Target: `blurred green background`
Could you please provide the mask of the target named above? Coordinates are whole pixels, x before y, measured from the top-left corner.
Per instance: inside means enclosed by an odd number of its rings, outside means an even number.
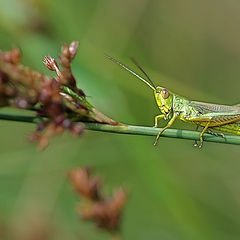
[[[85,240],[111,239],[111,236],[95,228],[92,224],[81,221],[76,212],[76,207],[79,201],[67,178],[67,172],[72,168],[86,165],[92,166],[97,174],[103,176],[107,193],[122,184],[131,191],[124,214],[122,225],[122,234],[124,239],[135,240],[156,239],[173,240],[240,239],[240,146],[206,143],[201,150],[193,147],[193,142],[175,139],[161,139],[157,148],[153,147],[154,137],[120,135],[86,131],[82,138],[73,137],[68,134],[52,139],[49,147],[41,153],[26,137],[35,129],[34,125],[14,122],[0,121],[0,233],[0,239],[44,239],[44,232],[52,239]],[[79,51],[73,64],[73,68],[79,87],[83,89],[93,104],[101,111],[119,121],[131,124],[153,126],[154,117],[158,112],[151,90],[141,82],[106,59],[104,53],[115,57],[134,69],[129,57],[134,56],[156,83],[190,99],[226,104],[239,103],[240,75],[240,2],[235,0],[178,0],[61,0],[0,0],[0,48],[6,50],[16,46],[20,47],[23,53],[23,63],[39,71],[51,74],[41,63],[44,55],[49,54],[56,58],[59,53],[61,42],[79,41]],[[176,122],[174,128],[190,128],[186,123]]]

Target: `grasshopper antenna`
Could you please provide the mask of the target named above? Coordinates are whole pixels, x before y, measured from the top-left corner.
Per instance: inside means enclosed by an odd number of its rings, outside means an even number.
[[[156,89],[155,85],[148,75],[143,69],[137,62],[134,57],[132,57],[130,58],[135,65],[136,65],[145,76],[154,88]]]
[[[126,66],[115,59],[105,54],[104,54],[107,58],[119,65],[126,70],[138,78],[146,84],[151,88],[154,90],[156,90],[155,86],[154,85],[150,79],[140,66],[134,62],[140,69],[144,74],[150,82],[149,82],[130,69]]]

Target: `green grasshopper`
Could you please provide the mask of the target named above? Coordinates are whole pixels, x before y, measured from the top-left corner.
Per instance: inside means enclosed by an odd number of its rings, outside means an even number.
[[[207,132],[213,134],[212,130],[216,130],[235,134],[240,135],[240,104],[231,106],[192,101],[173,93],[165,88],[164,87],[156,86],[155,85],[143,69],[138,64],[135,59],[131,58],[134,63],[140,70],[144,75],[146,79],[140,76],[129,68],[115,59],[111,57],[106,55],[107,58],[116,63],[132,74],[138,78],[146,84],[153,90],[156,102],[162,114],[155,117],[155,122],[154,127],[158,127],[158,121],[161,119],[169,120],[167,124],[158,134],[155,141],[154,145],[156,146],[160,137],[164,131],[172,125],[177,118],[185,122],[191,123],[197,125],[197,130],[199,126],[204,127],[200,135],[200,142],[198,146],[195,142],[195,146],[202,147],[203,143],[203,135]],[[220,135],[224,137],[221,133]]]

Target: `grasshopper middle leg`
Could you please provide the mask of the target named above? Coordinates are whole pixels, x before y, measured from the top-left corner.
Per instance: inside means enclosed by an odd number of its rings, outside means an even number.
[[[196,147],[198,146],[197,140],[194,140],[194,142],[193,146]],[[197,125],[195,131],[198,131],[199,127],[199,125]]]

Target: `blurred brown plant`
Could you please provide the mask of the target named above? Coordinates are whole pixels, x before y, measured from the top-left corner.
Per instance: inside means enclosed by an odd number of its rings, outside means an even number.
[[[55,135],[61,134],[63,131],[68,130],[75,135],[82,135],[84,128],[84,124],[75,121],[90,121],[117,125],[118,123],[98,111],[87,101],[86,96],[82,90],[77,87],[75,78],[71,69],[71,64],[77,52],[78,42],[75,41],[68,45],[64,43],[62,46],[61,54],[59,58],[61,68],[60,69],[55,59],[50,56],[44,57],[44,65],[50,70],[56,73],[56,78],[50,78],[44,75],[34,71],[31,68],[21,65],[21,54],[19,49],[15,48],[11,51],[3,52],[0,51],[0,107],[6,106],[35,111],[37,115],[41,119],[37,126],[37,130],[31,135],[30,139],[38,142],[40,148],[45,148],[48,144],[49,138]]]
[[[88,220],[95,222],[97,226],[108,231],[113,231],[117,232],[120,228],[120,221],[123,210],[126,200],[127,195],[125,190],[123,188],[119,188],[111,197],[104,195],[101,190],[101,183],[102,181],[98,178],[92,176],[90,168],[78,168],[80,169],[75,169],[69,172],[69,177],[75,190],[81,196],[79,197],[84,197],[84,202],[79,206],[78,210],[83,219]]]

